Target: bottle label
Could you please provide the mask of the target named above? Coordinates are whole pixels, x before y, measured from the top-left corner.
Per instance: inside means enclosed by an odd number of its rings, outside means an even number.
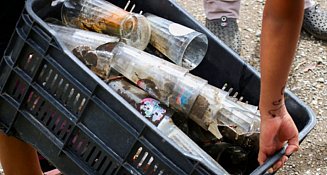
[[[177,87],[179,88],[175,89],[175,94],[173,96],[175,97],[171,104],[173,106],[178,110],[184,111],[184,112],[189,110],[192,106],[193,102],[193,94],[194,89],[192,89],[181,87]]]
[[[183,87],[182,89],[181,87],[180,92],[176,98],[176,104],[181,105],[179,106],[184,106],[188,104],[191,96],[192,94],[188,91],[186,91]]]
[[[146,98],[142,100],[140,105],[139,108],[140,113],[148,119],[155,124],[157,124],[162,120],[165,115],[166,111],[166,109],[165,109],[160,106],[160,102],[154,99],[150,98]]]

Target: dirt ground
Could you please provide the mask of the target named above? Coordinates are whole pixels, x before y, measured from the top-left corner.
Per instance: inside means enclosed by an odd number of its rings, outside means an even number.
[[[318,123],[301,144],[301,150],[292,155],[286,165],[280,170],[276,174],[280,175],[285,174],[291,175],[296,174],[316,175],[327,174],[327,146],[326,142],[327,134],[327,123],[326,119],[327,109],[326,97],[327,91],[327,42],[320,41],[315,39],[303,31],[302,31],[295,60],[294,61],[287,88],[291,91],[312,108],[317,116]],[[261,20],[264,4],[264,0],[245,0],[241,2],[239,25],[242,37],[242,50],[241,57],[252,66],[259,70],[259,47],[261,24]],[[185,9],[199,21],[204,24],[205,18],[203,7],[202,0],[177,0]],[[323,9],[327,10],[327,2],[320,0],[315,3],[319,3]]]

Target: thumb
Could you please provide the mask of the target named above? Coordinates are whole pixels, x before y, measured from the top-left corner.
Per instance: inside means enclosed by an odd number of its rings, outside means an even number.
[[[261,151],[259,151],[258,157],[258,161],[261,166],[266,160],[267,158],[267,155]]]
[[[297,136],[295,137],[294,137],[288,141],[288,145],[285,152],[286,155],[289,156],[293,153],[297,151],[298,151],[299,147],[299,141]]]

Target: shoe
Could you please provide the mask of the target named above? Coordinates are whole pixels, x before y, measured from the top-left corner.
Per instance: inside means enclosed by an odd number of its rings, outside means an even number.
[[[208,29],[220,39],[228,46],[238,54],[240,55],[241,53],[241,38],[237,22],[235,18],[228,18],[224,16],[218,19],[208,20],[207,18],[205,24]]]
[[[318,4],[314,6],[306,9],[305,8],[304,15],[303,23],[302,27],[305,31],[309,33],[315,37],[322,40],[327,40],[327,12],[320,9],[320,5]]]

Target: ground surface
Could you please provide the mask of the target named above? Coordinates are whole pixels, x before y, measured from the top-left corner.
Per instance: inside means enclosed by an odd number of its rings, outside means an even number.
[[[327,136],[327,119],[326,121],[327,107],[326,97],[327,91],[327,42],[317,40],[311,37],[307,33],[302,32],[295,61],[294,62],[291,73],[289,77],[289,83],[287,88],[289,89],[302,100],[313,109],[317,116],[318,124],[302,143],[300,151],[292,155],[284,168],[277,172],[278,175],[285,174],[305,174],[310,175],[327,174],[327,144],[326,140]],[[242,58],[254,67],[259,70],[259,59],[258,46],[261,27],[261,20],[264,3],[264,0],[244,0],[242,2],[240,14],[239,25],[242,37]],[[204,24],[205,18],[203,10],[202,0],[177,0],[185,9],[199,21]],[[323,9],[327,9],[327,2],[320,0],[316,3],[320,3]]]

